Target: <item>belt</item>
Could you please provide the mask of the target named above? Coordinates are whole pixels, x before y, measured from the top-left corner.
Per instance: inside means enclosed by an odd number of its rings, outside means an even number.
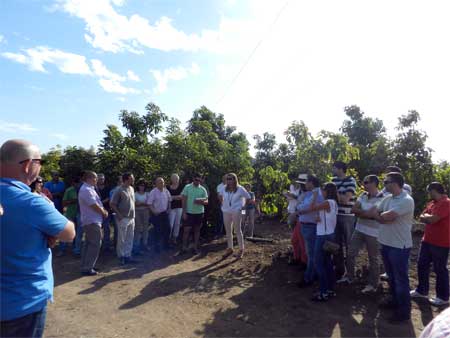
[[[306,222],[299,222],[303,225],[311,225],[316,226],[317,224],[316,223]]]

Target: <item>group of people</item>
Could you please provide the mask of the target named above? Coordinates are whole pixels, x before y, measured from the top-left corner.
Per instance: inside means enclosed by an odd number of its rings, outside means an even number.
[[[118,178],[116,187],[109,190],[105,183],[105,175],[86,170],[80,178],[74,178],[70,187],[66,189],[57,172],[52,173],[52,180],[43,184],[43,179],[39,176],[29,185],[32,192],[42,197],[75,224],[76,236],[72,243],[73,253],[81,256],[81,274],[92,276],[98,274],[96,263],[102,248],[105,252],[111,250],[111,243],[115,246],[118,259],[122,265],[139,262],[131,256],[142,255],[143,251],[161,252],[177,245],[181,226],[182,230],[181,248],[175,255],[182,255],[188,251],[190,234],[193,234],[193,253],[199,254],[200,229],[204,223],[205,206],[208,205],[208,192],[203,184],[201,174],[194,174],[190,183],[182,185],[178,174],[171,174],[169,186],[165,184],[164,178],[158,176],[150,190],[145,180],[139,179],[136,183],[133,174],[125,173]],[[251,238],[254,234],[255,212],[256,206],[255,195],[247,184],[245,188],[240,185],[236,174],[230,173],[223,176],[223,181],[217,188],[217,194],[220,207],[220,218],[226,233],[228,247],[224,256],[233,254],[233,231],[236,235],[239,249],[234,256],[242,259],[244,252],[244,238],[242,228],[243,221],[249,226],[245,228]],[[65,254],[69,244],[60,240],[56,255],[61,256]],[[114,230],[113,241],[111,237],[111,226]],[[81,251],[83,237],[84,243]]]
[[[315,280],[319,280],[319,292],[312,296],[314,301],[326,301],[335,295],[335,282],[350,285],[355,282],[355,260],[363,246],[367,248],[369,263],[368,283],[361,291],[365,294],[377,292],[380,277],[388,280],[391,296],[379,305],[395,310],[391,321],[398,322],[409,320],[411,315],[411,298],[428,298],[429,288],[429,277],[431,262],[436,274],[436,297],[429,298],[430,304],[438,306],[449,304],[449,279],[447,266],[450,243],[450,201],[441,183],[433,182],[428,185],[428,190],[431,200],[419,218],[425,227],[417,265],[419,282],[417,288],[410,290],[409,281],[409,259],[412,246],[412,229],[415,206],[411,188],[405,181],[400,169],[395,166],[388,167],[384,176],[384,188],[380,190],[380,178],[375,175],[368,175],[363,180],[363,191],[357,196],[357,184],[355,179],[347,174],[347,167],[345,163],[338,161],[333,164],[333,180],[321,186],[317,177],[313,175],[300,174],[285,194],[288,201],[288,223],[295,227],[292,234],[293,254],[294,260],[307,265],[299,287],[309,287]],[[380,276],[379,257],[381,253],[385,273]]]
[[[125,173],[117,178],[117,184],[112,190],[106,186],[104,175],[87,170],[80,179],[76,178],[67,189],[56,172],[45,185],[39,174],[43,161],[38,147],[25,140],[9,140],[0,147],[0,233],[2,262],[1,267],[1,336],[40,337],[44,331],[47,303],[53,296],[52,248],[58,243],[57,255],[64,255],[71,241],[74,254],[81,254],[81,273],[88,276],[97,275],[96,264],[101,249],[110,250],[113,243],[121,264],[135,263],[133,256],[150,249],[159,252],[177,244],[181,233],[181,248],[175,255],[182,255],[189,250],[190,235],[193,236],[192,251],[198,255],[200,251],[200,231],[204,221],[205,206],[209,204],[209,195],[200,174],[193,174],[191,182],[182,186],[178,174],[172,174],[168,186],[162,177],[157,177],[151,189],[142,178],[136,182],[132,173]],[[419,285],[413,290],[409,290],[408,263],[412,243],[411,230],[414,214],[414,202],[410,185],[406,185],[399,168],[389,167],[383,181],[385,189],[379,190],[379,179],[375,174],[363,178],[364,192],[357,197],[357,185],[354,178],[346,174],[346,163],[336,162],[333,167],[333,180],[322,185],[316,176],[301,174],[285,195],[289,199],[288,222],[295,226],[292,237],[295,258],[307,265],[300,287],[309,287],[318,279],[320,291],[312,297],[316,301],[326,301],[335,295],[335,281],[352,285],[355,279],[355,258],[365,243],[369,254],[369,281],[361,292],[368,293],[377,291],[380,276],[378,257],[380,250],[392,297],[382,305],[394,309],[394,321],[401,322],[410,319],[411,297],[427,298],[429,291],[429,273],[431,262],[436,274],[436,296],[428,301],[435,305],[449,304],[449,279],[447,265],[450,242],[450,202],[441,183],[433,182],[427,187],[432,200],[419,218],[426,225],[418,261]],[[233,255],[238,259],[242,258],[245,251],[244,234],[253,238],[258,205],[250,185],[241,186],[235,173],[226,173],[217,188],[220,214],[217,230],[218,235],[225,229],[228,244],[223,258]],[[237,236],[238,250],[234,251],[233,235]],[[154,229],[149,243],[150,223]],[[115,234],[111,240],[111,227]]]

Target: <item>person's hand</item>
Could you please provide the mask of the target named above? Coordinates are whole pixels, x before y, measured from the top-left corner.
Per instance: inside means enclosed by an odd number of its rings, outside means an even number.
[[[57,238],[53,236],[47,236],[47,244],[49,248],[54,248],[56,246]]]
[[[373,207],[367,211],[367,213],[370,217],[374,218],[379,215],[379,214],[378,210],[376,206]]]
[[[102,208],[102,215],[104,219],[105,217],[105,220],[108,216],[109,215],[106,209]]]

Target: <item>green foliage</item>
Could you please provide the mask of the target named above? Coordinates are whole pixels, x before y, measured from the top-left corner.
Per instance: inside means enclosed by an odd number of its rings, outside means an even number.
[[[262,190],[263,197],[261,203],[261,211],[266,214],[270,216],[282,216],[283,210],[287,209],[287,199],[281,194],[287,189],[285,188],[289,185],[289,181],[287,173],[281,171],[273,168],[270,165],[260,170],[259,175],[262,184],[263,192]]]
[[[92,147],[88,150],[81,147],[71,146],[65,148],[63,153],[59,161],[59,165],[61,170],[64,174],[64,178],[66,185],[70,185],[72,179],[77,177],[80,178],[84,170],[95,170],[95,164],[96,154],[94,148]]]
[[[43,154],[42,153],[42,158],[45,162],[45,165],[43,165],[40,172],[40,176],[42,176],[45,181],[47,181],[51,180],[51,173],[55,171],[59,172],[64,178],[64,174],[65,173],[61,172],[60,164],[60,160],[62,156],[62,151],[61,146],[57,145],[55,148],[51,148],[47,153]]]
[[[449,194],[450,192],[450,163],[446,161],[443,161],[439,163],[435,165],[434,165],[433,169],[434,175],[434,181],[437,181],[443,184],[446,189],[447,194]]]

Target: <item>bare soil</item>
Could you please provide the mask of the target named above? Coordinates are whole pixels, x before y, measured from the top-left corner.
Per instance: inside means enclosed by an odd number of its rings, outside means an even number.
[[[300,289],[295,285],[303,277],[299,267],[288,265],[285,253],[290,244],[290,232],[287,227],[276,222],[268,221],[256,226],[258,236],[274,239],[274,243],[256,243],[246,242],[246,254],[242,260],[237,260],[232,257],[222,259],[226,246],[225,239],[207,241],[202,246],[203,253],[199,256],[189,255],[174,258],[174,250],[157,255],[149,253],[142,257],[142,262],[132,266],[121,267],[113,253],[101,255],[98,265],[102,272],[96,277],[82,277],[79,272],[79,259],[69,256],[54,258],[55,288],[55,303],[49,306],[45,336],[50,337],[290,337],[418,337],[423,328],[440,312],[425,302],[413,302],[412,319],[410,323],[397,325],[388,324],[389,311],[379,309],[377,303],[387,291],[386,282],[376,295],[368,296],[361,294],[362,285],[337,286],[337,297],[326,303],[315,303],[309,300],[314,288]],[[411,256],[411,288],[416,284],[415,264],[421,236],[415,235],[415,247]],[[359,267],[363,270],[368,258],[363,253],[359,258]]]

